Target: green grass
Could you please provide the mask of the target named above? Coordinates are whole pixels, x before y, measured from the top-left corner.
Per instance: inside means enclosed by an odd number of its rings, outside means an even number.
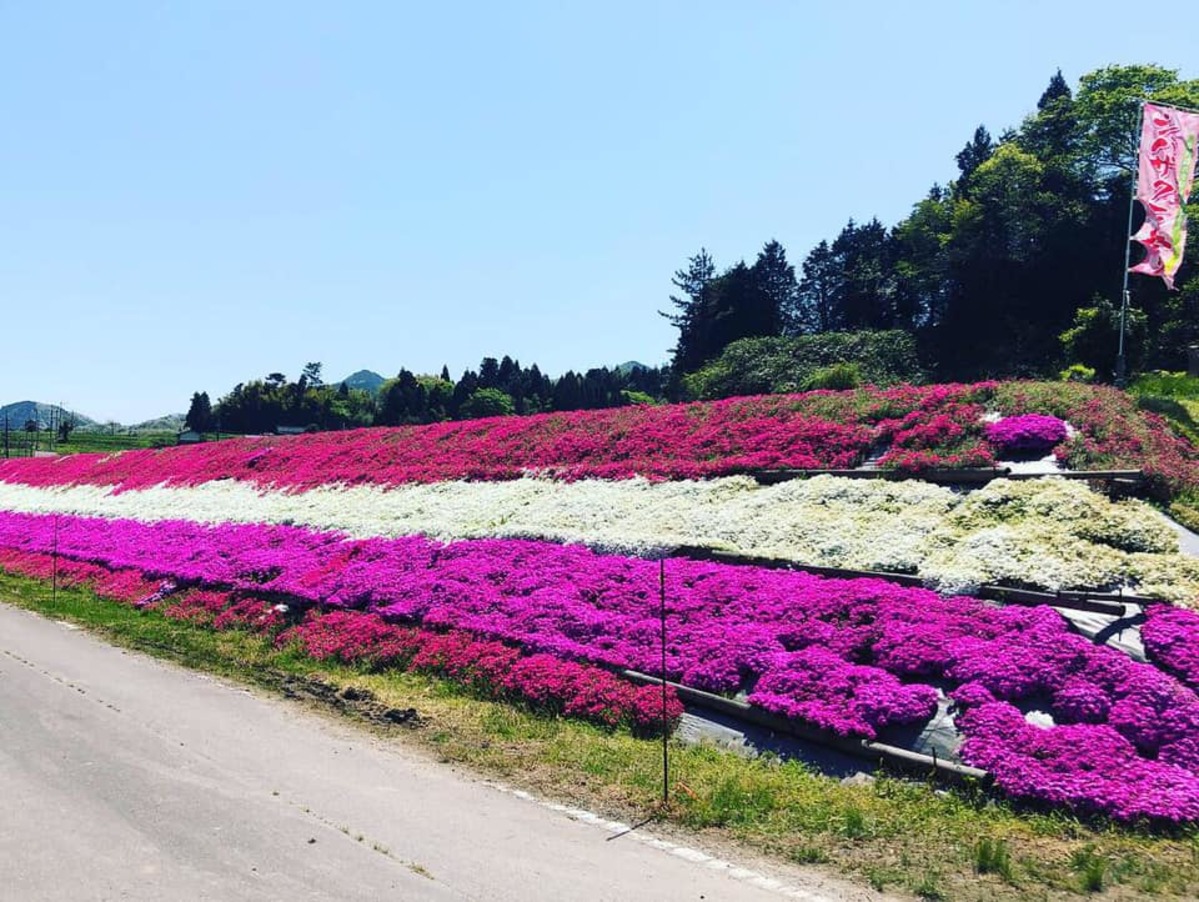
[[[134,434],[74,430],[66,442],[52,441],[51,433],[43,431],[32,437],[27,433],[14,431],[10,434],[10,449],[13,456],[28,456],[31,445],[40,451],[52,451],[59,454],[90,453],[114,453],[126,450],[169,447],[177,445],[177,434],[172,431],[141,432]],[[217,434],[204,434],[204,441],[217,440]],[[221,433],[220,439],[240,437],[227,433]]]
[[[1006,841],[985,836],[977,841],[974,846],[974,867],[976,872],[980,874],[995,874],[1007,882],[1011,882],[1013,878],[1010,852]]]
[[[10,446],[14,455],[27,455],[31,445],[39,451],[53,451],[60,454],[91,452],[114,453],[118,451],[151,447],[161,447],[175,444],[176,436],[174,432],[149,432],[133,434],[84,431],[74,430],[66,442],[55,441],[51,433],[44,431],[34,434],[14,431],[10,435]]]
[[[1128,392],[1135,397],[1140,408],[1164,416],[1177,431],[1195,443],[1199,443],[1199,378],[1183,373],[1156,371],[1138,376],[1128,387]]]
[[[1135,397],[1139,408],[1163,416],[1173,431],[1190,441],[1194,445],[1199,446],[1199,377],[1191,376],[1184,372],[1155,371],[1139,375],[1129,386],[1127,391]],[[1199,531],[1199,492],[1185,489],[1173,498],[1168,509],[1169,514],[1180,523],[1193,531]]]
[[[0,573],[0,598],[55,619],[77,623],[111,642],[273,692],[298,679],[369,690],[381,704],[419,711],[419,726],[387,729],[388,741],[418,746],[443,759],[537,793],[635,823],[652,811],[678,829],[696,830],[717,843],[730,843],[783,860],[840,872],[859,882],[905,896],[968,901],[1083,898],[1101,885],[1106,898],[1194,898],[1199,895],[1199,831],[1166,837],[1114,826],[1094,827],[1062,814],[1020,812],[976,789],[948,791],[929,784],[881,775],[869,785],[846,785],[798,763],[767,756],[752,761],[711,747],[671,746],[672,790],[668,805],[661,807],[661,744],[569,720],[540,717],[520,707],[482,700],[444,680],[403,673],[380,673],[311,661],[290,649],[278,650],[265,638],[236,631],[218,633],[98,598],[83,589],[60,588],[55,599],[43,583]]]
[[[1071,865],[1079,874],[1080,886],[1085,892],[1092,893],[1103,891],[1108,868],[1108,862],[1105,856],[1097,852],[1093,846],[1089,844],[1071,854]]]
[[[1129,392],[1138,396],[1147,395],[1192,400],[1199,400],[1199,377],[1189,375],[1184,372],[1155,371],[1138,375],[1128,387]]]
[[[176,444],[176,434],[172,432],[151,432],[129,435],[74,431],[67,442],[57,443],[54,448],[60,454],[94,452],[114,453],[118,451],[142,448],[170,446]]]

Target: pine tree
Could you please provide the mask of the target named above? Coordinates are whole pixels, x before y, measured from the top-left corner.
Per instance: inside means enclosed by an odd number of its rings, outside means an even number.
[[[807,256],[802,265],[803,275],[798,287],[796,313],[787,327],[791,334],[819,333],[841,328],[841,318],[836,299],[841,290],[843,273],[827,241],[822,240]]]
[[[552,393],[552,402],[554,411],[566,411],[580,409],[583,401],[582,382],[581,377],[569,370],[555,381]]]
[[[500,370],[499,363],[494,357],[484,357],[481,363],[478,375],[479,387],[484,388],[496,388],[500,387]]]
[[[198,392],[193,394],[190,406],[185,419],[185,428],[198,432],[206,432],[211,430],[212,420],[212,407],[207,392]]]
[[[787,261],[785,249],[778,241],[772,239],[764,245],[752,269],[759,286],[765,292],[777,314],[778,322],[789,330],[797,314],[797,285],[794,267]]]
[[[896,326],[893,305],[894,283],[889,236],[886,229],[877,218],[859,227],[851,219],[831,247],[832,254],[842,273],[839,289],[834,295],[834,301],[842,327],[849,329],[887,329]]]
[[[741,338],[778,335],[781,330],[780,314],[775,300],[763,286],[757,273],[741,261],[716,279],[711,288],[712,299],[706,311],[711,318],[710,326],[707,330],[707,343],[703,350],[703,361],[718,355],[728,344]]]
[[[475,391],[481,388],[477,374],[468,369],[463,374],[459,381],[455,385],[449,404],[448,411],[453,418],[457,419],[462,407]]]
[[[1072,99],[1072,93],[1059,68],[1051,79],[1046,89],[1042,94],[1037,104],[1038,110],[1042,111],[1061,99]]]
[[[683,295],[671,295],[670,300],[679,311],[674,314],[658,311],[680,331],[672,357],[672,370],[677,373],[688,372],[696,368],[704,362],[708,341],[707,333],[710,323],[704,308],[709,302],[710,289],[715,275],[715,268],[712,258],[705,249],[701,248],[700,252],[689,259],[687,268],[676,271],[672,283],[681,291]]]
[[[985,126],[979,125],[975,131],[973,137],[956,156],[957,163],[962,179],[968,179],[973,172],[992,155],[995,149],[995,144]]]

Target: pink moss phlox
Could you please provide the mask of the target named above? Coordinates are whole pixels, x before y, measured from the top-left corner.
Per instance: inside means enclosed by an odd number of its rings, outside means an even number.
[[[918,722],[932,713],[933,691],[916,681],[940,680],[961,710],[964,760],[995,771],[997,785],[1016,796],[1044,799],[1126,820],[1147,816],[1170,820],[1190,817],[1195,782],[1189,776],[1159,803],[1144,793],[1191,764],[1199,731],[1199,698],[1171,676],[1072,632],[1052,608],[1002,608],[871,579],[833,580],[796,572],[678,560],[668,564],[667,677],[724,693],[750,685],[754,704],[851,736],[874,737],[894,724]],[[575,712],[603,722],[613,704],[607,683],[573,667],[603,666],[659,673],[658,568],[654,562],[596,554],[580,547],[521,540],[462,541],[445,545],[418,537],[358,540],[284,526],[159,523],[60,517],[57,538],[61,567],[113,568],[114,580],[137,582],[139,598],[166,578],[193,589],[242,593],[259,605],[246,604],[243,620],[265,616],[265,599],[279,598],[370,621],[353,620],[366,638],[329,634],[329,653],[351,657],[367,647],[382,660],[403,659],[472,684],[495,686],[562,713]],[[1069,741],[1093,736],[1115,755],[1110,765],[1091,753],[1022,771],[1024,732],[1005,733],[975,711],[1024,702],[1042,702]],[[0,565],[19,563],[23,555],[41,573],[55,537],[52,517],[0,513]],[[415,628],[438,636],[411,648],[398,638]],[[1086,772],[1102,770],[1088,796]],[[528,679],[518,686],[504,681],[527,670]]]
[[[1199,453],[1154,414],[1140,411],[1128,396],[1110,387],[1057,383],[984,383],[876,388],[741,398],[658,407],[646,406],[270,438],[250,438],[183,447],[0,462],[0,480],[37,486],[92,484],[131,490],[162,484],[180,486],[232,478],[261,487],[300,491],[332,484],[390,486],[458,479],[503,480],[531,473],[562,479],[647,477],[653,479],[705,478],[759,468],[840,468],[856,466],[872,446],[887,446],[879,465],[909,473],[935,468],[992,467],[996,460],[980,419],[984,407],[998,406],[1010,420],[1029,414],[1069,420],[1077,434],[1055,446],[1055,454],[1074,468],[1143,468],[1161,498],[1188,488],[1199,491]]]
[[[204,626],[213,626],[216,619],[232,602],[228,593],[208,590],[191,589],[175,595],[171,598],[170,603],[161,607],[162,613],[169,618]]]
[[[852,664],[825,648],[809,647],[800,651],[778,653],[768,663],[768,668],[747,700],[769,711],[808,722],[841,735],[874,738],[886,725],[915,723],[927,720],[937,708],[936,691],[925,685],[903,685],[897,677],[879,668]]]
[[[1018,709],[1005,701],[974,705],[958,715],[958,724],[966,736],[962,749],[963,758],[991,772],[997,784],[1013,797],[1066,806],[1077,811],[1102,814],[1123,821],[1149,820],[1183,823],[1199,820],[1199,777],[1193,769],[1165,761],[1144,759],[1127,738],[1107,724],[1074,724],[1044,728],[1030,724]]]
[[[390,624],[377,615],[343,611],[310,615],[305,621],[280,633],[276,644],[298,643],[309,655],[321,660],[335,659],[350,664],[367,663],[375,667],[395,667],[447,677],[491,697],[516,699],[545,712],[586,719],[612,728],[624,722],[638,732],[659,732],[662,725],[662,696],[659,687],[638,687],[600,668],[541,654],[523,655],[519,649],[459,632],[442,633]],[[674,689],[669,689],[666,698],[667,725],[672,727],[684,710]]]
[[[986,426],[985,437],[1004,454],[1047,454],[1068,437],[1068,431],[1065,423],[1057,417],[1041,414],[1026,414],[1003,418]]]
[[[0,461],[0,480],[36,485],[89,484],[114,486],[123,491],[163,484],[180,486],[233,477],[263,487],[303,490],[330,484],[389,486],[459,479],[500,480],[536,473],[567,480],[644,476],[654,479],[702,478],[760,468],[839,468],[855,466],[873,442],[873,430],[864,424],[832,422],[774,400],[730,399],[725,401],[665,406],[636,406],[623,408],[324,433],[282,438],[246,438],[185,447],[128,451],[114,455],[82,454],[51,460]]]
[[[1141,629],[1141,635],[1147,654],[1162,667],[1194,690],[1199,691],[1199,614],[1165,605],[1156,605],[1146,610],[1146,620]]]

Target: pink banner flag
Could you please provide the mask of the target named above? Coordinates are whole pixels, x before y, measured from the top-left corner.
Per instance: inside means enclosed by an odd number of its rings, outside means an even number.
[[[1142,228],[1131,238],[1146,247],[1146,257],[1129,271],[1163,278],[1168,288],[1174,289],[1174,277],[1182,262],[1186,236],[1186,219],[1183,206],[1188,200],[1195,180],[1196,152],[1199,142],[1199,114],[1175,108],[1146,103],[1144,107],[1136,198],[1144,206],[1146,217]]]

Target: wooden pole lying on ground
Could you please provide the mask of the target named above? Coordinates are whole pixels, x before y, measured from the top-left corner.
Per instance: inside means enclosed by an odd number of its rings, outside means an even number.
[[[1143,479],[1143,471],[1135,469],[1086,470],[1082,471],[1068,470],[1039,473],[1014,472],[1008,467],[949,469],[934,469],[915,474],[892,470],[872,469],[807,469],[750,470],[745,473],[761,485],[772,485],[796,479],[810,478],[821,475],[829,475],[844,478],[898,480],[914,479],[941,484],[981,484],[997,479],[1027,480],[1049,477],[1076,480],[1110,481]]]
[[[987,771],[877,741],[844,736],[754,707],[743,701],[728,698],[675,683],[671,684],[683,702],[734,717],[738,720],[832,748],[865,760],[886,765],[908,773],[924,774],[933,773],[952,782],[989,781],[989,775]],[[634,682],[650,685],[661,682],[659,678],[625,669],[621,674]]]
[[[993,585],[984,585],[969,593],[973,596],[1009,603],[1037,605],[1042,604],[1057,607],[1123,617],[1125,604],[1144,606],[1163,603],[1161,599],[1122,593],[1107,593],[1076,591],[1047,592]],[[717,562],[738,566],[753,566],[771,569],[787,569],[832,578],[856,579],[861,578],[873,578],[908,587],[924,588],[924,581],[918,575],[811,565],[789,559],[754,556],[696,546],[679,546],[674,549],[675,555],[693,560]]]

